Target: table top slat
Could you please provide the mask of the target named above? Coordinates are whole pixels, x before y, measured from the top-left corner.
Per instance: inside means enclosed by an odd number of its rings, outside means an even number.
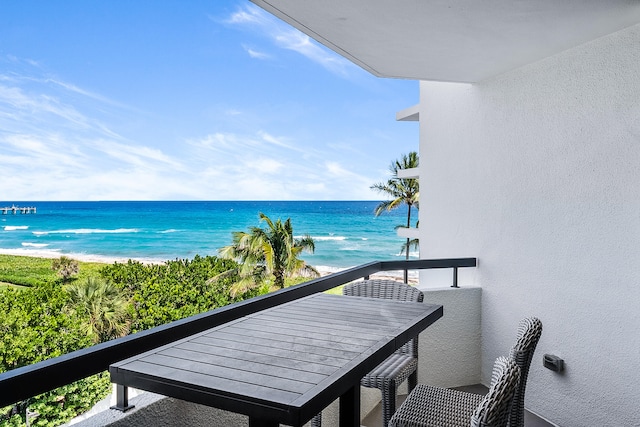
[[[169,357],[182,359],[210,365],[214,367],[224,367],[241,371],[252,372],[280,378],[296,380],[301,382],[318,383],[328,376],[324,374],[320,374],[301,369],[296,369],[269,364],[259,363],[233,357],[225,357],[174,347],[162,351],[156,354]]]
[[[187,360],[179,358],[171,357],[161,354],[152,354],[139,361],[144,362],[159,366],[163,366],[175,369],[171,381],[182,381],[182,376],[186,373],[197,373],[210,377],[214,383],[217,379],[226,379],[249,384],[302,394],[316,384],[297,379],[284,378],[269,374],[266,368],[263,373],[258,373],[249,371],[242,369],[234,369],[219,365],[217,366],[193,360]],[[327,376],[322,376],[324,380]]]
[[[367,319],[371,325],[379,325],[386,328],[389,324],[389,320],[393,323],[397,324],[401,324],[413,316],[407,316],[400,318],[397,316],[393,319],[385,319],[383,315],[375,317],[369,313],[366,317],[359,313],[342,313],[338,310],[330,310],[328,309],[315,312],[310,312],[306,310],[288,311],[290,312],[273,312],[260,318],[285,323],[296,323],[310,325],[318,324],[314,320],[310,320],[314,315],[328,326],[333,326],[340,329],[351,330],[360,322],[364,319]]]
[[[349,360],[359,354],[359,351],[354,351],[331,348],[326,348],[326,346],[317,345],[299,344],[291,340],[280,340],[266,339],[252,336],[250,340],[253,345],[254,351],[260,351],[256,349],[261,347],[270,348],[276,348],[307,354],[323,355],[327,357],[336,357],[336,358]],[[221,339],[225,339],[225,336],[220,333],[215,332],[207,335],[207,338]],[[234,334],[225,334],[228,335],[234,335]],[[235,337],[240,335],[235,334]]]
[[[361,326],[356,326],[353,322],[361,322],[362,318],[347,317],[339,318],[324,313],[312,319],[313,314],[308,314],[305,316],[298,316],[278,317],[274,315],[266,315],[262,317],[250,319],[237,326],[242,327],[248,324],[255,324],[276,325],[280,325],[279,329],[273,330],[282,330],[286,328],[301,331],[321,331],[330,328],[336,333],[344,333],[345,336],[352,336],[355,334],[363,334],[366,336],[375,336],[378,340],[385,333],[379,332],[374,328]],[[369,317],[370,325],[377,325],[389,328],[390,322],[385,322],[373,317]],[[404,322],[392,322],[390,323],[397,326]]]
[[[325,375],[331,375],[338,367],[324,364],[316,363],[305,360],[297,360],[290,358],[285,358],[281,356],[275,357],[271,354],[258,353],[247,350],[240,352],[219,346],[207,345],[195,342],[187,342],[174,347],[187,350],[196,351],[215,356],[235,358],[235,360],[252,362],[262,364],[267,364],[294,369],[305,370],[309,372]]]
[[[143,375],[147,378],[159,378],[159,383],[163,383],[177,388],[183,387],[186,389],[201,389],[204,393],[215,397],[219,396],[223,397],[225,396],[242,395],[253,401],[264,400],[278,404],[289,404],[300,396],[300,393],[291,392],[272,387],[259,385],[251,383],[246,383],[231,379],[220,377],[214,377],[195,372],[185,371],[181,372],[180,378],[174,378],[175,370],[176,369],[142,361],[133,361],[126,367],[130,370],[134,370],[139,374]],[[211,401],[211,406],[215,406],[215,402]]]
[[[340,334],[336,333],[329,335],[325,331],[332,326],[309,327],[302,325],[282,327],[279,331],[275,331],[277,322],[259,320],[249,320],[241,325],[236,325],[223,331],[226,333],[239,333],[251,337],[271,339],[277,341],[287,341],[294,342],[298,344],[312,344],[319,339],[329,340],[335,348],[346,350],[357,351],[361,348],[366,348],[384,336],[377,334],[368,334],[364,337],[358,337],[351,333]]]
[[[339,367],[343,365],[346,359],[342,359],[321,354],[300,353],[294,349],[288,349],[273,347],[262,347],[257,349],[259,350],[259,354],[287,360],[292,360],[303,361],[308,360],[314,363],[324,364],[328,366]],[[257,346],[253,343],[239,340],[235,341],[230,340],[220,341],[214,336],[201,336],[195,338],[189,342],[208,344],[214,343],[218,347],[240,352],[256,352]]]

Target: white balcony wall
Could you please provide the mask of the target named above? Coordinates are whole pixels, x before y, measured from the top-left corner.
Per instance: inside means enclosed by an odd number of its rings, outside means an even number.
[[[400,227],[396,229],[396,232],[399,237],[412,239],[419,238],[419,229],[417,228]]]
[[[517,322],[524,316],[537,315],[545,326],[530,372],[525,406],[560,426],[640,426],[640,282],[640,24],[474,85],[421,82],[420,120],[420,180],[430,184],[421,188],[420,232],[422,258],[478,256],[480,264],[469,277],[482,288],[482,380],[489,383],[493,360],[511,347]],[[552,353],[565,359],[566,371],[560,375],[542,367],[542,354]]]
[[[481,311],[482,289],[476,286],[466,286],[461,282],[461,287],[457,289],[449,287],[433,289],[420,287],[424,294],[424,302],[443,305],[444,316],[420,334],[419,339],[419,351],[418,382],[443,387],[454,387],[479,383],[481,371]]]

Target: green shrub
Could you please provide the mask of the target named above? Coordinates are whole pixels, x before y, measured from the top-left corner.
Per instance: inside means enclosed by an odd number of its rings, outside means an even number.
[[[87,310],[82,310],[77,301],[73,300],[52,271],[50,259],[0,256],[0,280],[12,283],[27,283],[31,286],[20,290],[10,287],[0,287],[0,358],[0,373],[90,346],[93,340],[87,332],[89,321]],[[98,274],[118,288],[127,302],[132,333],[203,312],[267,292],[266,286],[235,297],[230,297],[229,288],[238,278],[232,274],[218,281],[208,281],[223,272],[238,269],[235,262],[210,256],[204,257],[197,256],[192,260],[173,260],[160,265],[146,265],[136,261],[109,265],[93,263],[80,263],[79,284],[87,277]],[[104,373],[62,387],[0,410],[0,426],[25,426],[27,408],[40,415],[31,421],[32,426],[57,426],[84,412],[110,392],[108,373]],[[5,278],[12,274],[11,281]]]
[[[229,287],[237,280],[237,276],[230,276],[214,283],[207,282],[210,278],[237,267],[235,261],[219,259],[213,256],[195,256],[192,260],[178,259],[158,265],[146,265],[136,261],[129,260],[126,264],[118,263],[106,266],[101,271],[103,277],[113,282],[123,290],[130,298],[131,333],[147,329],[226,305],[259,294],[258,290],[232,298],[229,294]]]
[[[4,313],[0,318],[0,372],[6,371],[65,354],[91,345],[91,340],[82,324],[87,320],[68,311],[69,295],[56,283],[42,283],[19,291],[12,288],[0,289],[0,312]],[[25,411],[28,405],[31,409],[35,409],[41,415],[31,424],[35,426],[51,426],[58,425],[88,409],[108,393],[104,378],[89,378],[17,404],[0,410],[0,426],[25,426]],[[17,413],[10,417],[12,411]]]
[[[0,372],[6,371],[71,352],[88,346],[92,343],[81,324],[86,320],[66,311],[69,300],[69,296],[61,287],[54,283],[45,283],[18,291],[12,288],[0,289],[0,310],[3,314],[0,318]]]

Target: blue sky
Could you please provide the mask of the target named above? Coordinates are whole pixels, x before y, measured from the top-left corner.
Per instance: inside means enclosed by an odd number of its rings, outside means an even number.
[[[172,1],[45,1],[23,0],[0,2],[0,202],[36,200],[363,200],[383,198],[368,187],[388,178],[388,165],[402,154],[418,149],[418,123],[395,122],[395,113],[418,103],[418,82],[377,78],[250,3],[242,0]]]

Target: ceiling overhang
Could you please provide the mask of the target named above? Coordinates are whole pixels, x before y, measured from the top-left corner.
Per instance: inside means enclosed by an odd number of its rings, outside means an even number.
[[[250,0],[376,76],[423,80],[462,82],[477,82],[549,56],[639,23],[640,19],[640,0],[373,0]]]

